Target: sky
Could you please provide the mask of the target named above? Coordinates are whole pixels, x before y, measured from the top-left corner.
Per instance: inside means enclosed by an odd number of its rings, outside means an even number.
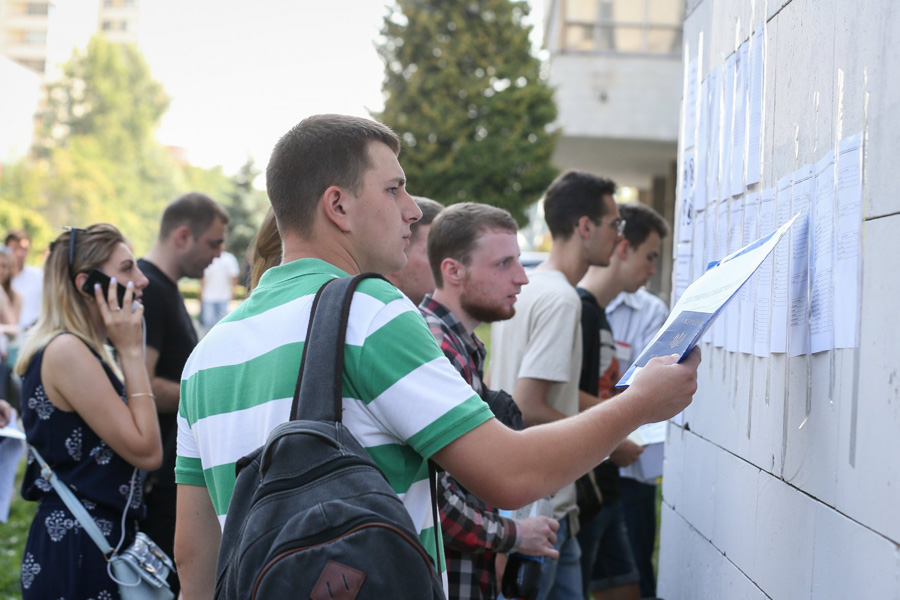
[[[382,96],[383,64],[374,46],[388,5],[382,0],[333,0],[327,3],[302,0],[142,0],[139,45],[156,79],[162,83],[172,99],[157,136],[162,143],[186,148],[188,161],[203,168],[221,164],[227,173],[233,173],[251,155],[262,169],[274,144],[281,135],[306,116],[327,112],[365,116],[384,107]],[[540,19],[535,11],[531,20]]]
[[[280,136],[305,116],[326,112],[368,116],[367,109],[378,110],[383,106],[380,91],[383,67],[374,45],[386,7],[378,1],[317,2],[274,0],[237,1],[233,0],[146,0],[142,3],[140,48],[150,64],[153,76],[163,84],[173,100],[157,134],[162,143],[184,147],[191,163],[206,167],[221,164],[231,173],[251,155],[263,167],[271,148]]]

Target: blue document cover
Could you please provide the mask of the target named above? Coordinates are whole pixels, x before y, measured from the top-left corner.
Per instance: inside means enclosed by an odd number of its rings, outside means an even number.
[[[625,387],[622,383],[631,379],[636,368],[645,366],[650,360],[656,357],[678,354],[681,361],[697,343],[712,323],[718,313],[692,312],[688,311],[680,314],[663,332],[656,341],[646,348],[621,379],[616,387]]]

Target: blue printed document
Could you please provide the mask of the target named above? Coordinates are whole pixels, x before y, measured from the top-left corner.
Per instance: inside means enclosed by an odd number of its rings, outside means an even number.
[[[652,358],[675,354],[679,354],[679,362],[687,356],[723,309],[749,279],[788,231],[800,215],[796,215],[780,228],[711,265],[706,272],[686,289],[671,312],[668,319],[616,385],[619,389],[630,385],[634,377]]]

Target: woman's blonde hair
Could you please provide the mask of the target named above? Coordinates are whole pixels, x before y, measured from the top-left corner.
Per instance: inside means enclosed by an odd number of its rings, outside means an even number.
[[[280,265],[282,260],[282,240],[278,230],[274,212],[270,207],[252,243],[248,259],[251,266],[251,279],[249,288],[251,292],[258,284],[264,272],[272,267]]]
[[[74,334],[98,354],[104,361],[115,369],[115,365],[105,343],[91,323],[88,305],[90,301],[76,289],[74,279],[77,274],[100,268],[112,255],[118,244],[129,243],[115,226],[100,222],[85,229],[73,228],[63,233],[52,242],[44,268],[43,292],[40,318],[28,334],[15,365],[15,372],[22,377],[33,357],[55,337],[63,332]],[[70,245],[73,241],[72,258],[70,265]]]

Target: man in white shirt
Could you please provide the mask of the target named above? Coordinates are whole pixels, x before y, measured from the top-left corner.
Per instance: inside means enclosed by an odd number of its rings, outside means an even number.
[[[584,172],[570,171],[555,179],[544,196],[544,215],[554,241],[547,260],[529,274],[530,283],[524,286],[518,299],[516,314],[510,320],[495,322],[492,327],[492,365],[491,386],[495,389],[513,390],[513,396],[522,413],[527,427],[564,420],[595,404],[597,400],[578,391],[582,362],[581,300],[574,287],[592,265],[607,266],[618,238],[621,219],[613,197],[616,187],[612,181]],[[557,491],[553,499],[554,516],[560,523],[556,547],[561,554],[557,561],[544,561],[538,600],[582,598],[583,592],[579,545],[576,536],[578,528],[578,510],[574,483],[570,483]]]
[[[37,320],[40,314],[43,283],[43,269],[24,264],[30,250],[30,238],[27,232],[23,230],[10,230],[6,237],[5,243],[14,256],[12,287],[22,298],[22,308],[19,319],[20,343],[21,337]]]
[[[204,271],[201,281],[201,323],[206,330],[210,329],[228,313],[228,308],[233,296],[233,287],[237,284],[240,268],[237,259],[229,252],[223,251]]]

